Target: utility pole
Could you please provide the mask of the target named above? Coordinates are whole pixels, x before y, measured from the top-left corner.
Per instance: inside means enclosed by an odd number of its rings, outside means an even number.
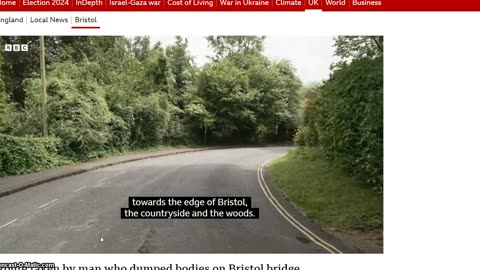
[[[204,144],[206,147],[207,143],[207,121],[205,118],[204,123]]]
[[[44,36],[40,36],[40,63],[41,75],[42,97],[42,112],[43,132],[43,136],[46,137],[48,136],[47,109],[47,101],[46,84],[45,63],[45,57],[44,40]]]

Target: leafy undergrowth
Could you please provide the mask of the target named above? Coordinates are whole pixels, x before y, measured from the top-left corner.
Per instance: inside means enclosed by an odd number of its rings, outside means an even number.
[[[337,167],[326,161],[317,148],[299,148],[291,151],[285,156],[272,162],[268,169],[277,185],[285,194],[288,200],[294,203],[304,214],[315,222],[339,229],[359,229],[364,230],[379,229],[383,227],[383,198],[369,186],[354,180]]]
[[[60,155],[57,151],[55,139],[50,137],[48,138],[18,137],[0,134],[0,177],[25,174],[41,171],[61,166],[81,163],[93,160],[118,156],[147,153],[166,150],[179,149],[184,149],[198,147],[194,145],[179,145],[171,146],[163,145],[144,148],[134,148],[119,150],[97,151],[90,152],[86,155],[72,156],[69,157]]]

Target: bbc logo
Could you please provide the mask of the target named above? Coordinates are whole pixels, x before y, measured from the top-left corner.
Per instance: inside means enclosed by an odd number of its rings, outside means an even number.
[[[24,52],[28,51],[28,44],[5,44],[5,46],[4,51],[9,52],[13,51],[14,52],[20,52],[20,51]]]

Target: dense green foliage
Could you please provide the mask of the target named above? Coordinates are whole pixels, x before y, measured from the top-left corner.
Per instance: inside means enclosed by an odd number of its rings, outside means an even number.
[[[106,150],[106,145],[112,139],[109,125],[112,119],[112,115],[105,100],[103,88],[94,80],[89,80],[90,76],[94,75],[97,68],[94,64],[86,63],[81,66],[67,62],[54,65],[49,74],[48,95],[48,108],[49,134],[60,139],[59,153],[64,156],[84,158],[93,152]],[[31,79],[25,82],[26,88],[26,98],[25,119],[19,122],[18,132],[22,135],[26,133],[33,135],[40,134],[41,130],[41,98],[39,94],[40,84],[40,79]]]
[[[0,71],[0,133],[7,132],[12,123],[11,124],[12,118],[13,108],[11,104],[9,102],[7,94],[5,90],[5,85],[3,81],[3,76],[1,70]],[[3,58],[1,54],[0,55],[0,67],[3,63]]]
[[[253,53],[246,55],[240,55],[236,53],[232,53],[225,58],[209,65],[200,73],[198,90],[200,95],[205,101],[205,107],[207,111],[212,112],[215,120],[211,125],[212,134],[217,138],[239,142],[259,142],[276,138],[285,140],[295,127],[296,119],[296,110],[299,100],[298,95],[302,84],[295,76],[292,66],[287,62],[274,63],[270,61],[262,55]]]
[[[56,149],[56,141],[51,138],[38,138],[26,137],[22,138],[0,134],[0,176],[10,175],[24,173],[56,166],[58,163],[58,159]]]
[[[197,144],[287,142],[299,123],[298,113],[301,83],[292,65],[286,61],[275,62],[262,55],[265,37],[245,36],[211,36],[206,38],[213,51],[211,62],[201,67],[196,66],[188,50],[188,40],[178,36],[172,45],[151,44],[150,37],[45,37],[47,92],[47,112],[48,134],[58,143],[43,154],[54,154],[63,160],[77,161],[98,157],[111,152],[181,144]],[[12,136],[8,143],[18,140],[37,142],[35,137],[42,137],[42,116],[39,37],[19,36],[0,37],[0,45],[7,43],[29,44],[29,52],[0,52],[0,133]],[[6,175],[29,171],[24,165],[16,165],[10,162],[21,162],[29,148],[25,152],[13,151],[19,157],[8,156],[10,168]],[[51,161],[47,156],[44,163],[23,162],[35,169],[52,167]],[[18,147],[6,145],[7,149]]]
[[[150,37],[45,37],[47,85],[47,103],[48,133],[56,142],[56,153],[63,159],[75,161],[101,156],[105,153],[165,145],[288,142],[297,130],[295,140],[297,144],[314,147],[325,153],[328,159],[335,161],[351,174],[381,190],[383,182],[383,38],[372,36],[344,36],[335,38],[335,54],[340,61],[332,64],[332,76],[320,86],[312,88],[302,95],[302,85],[292,64],[286,60],[274,61],[266,57],[263,52],[265,37],[251,36],[210,36],[206,39],[213,52],[210,62],[201,67],[197,67],[188,50],[188,40],[178,36],[172,45],[151,44]],[[0,133],[18,137],[42,137],[41,86],[39,64],[39,37],[11,36],[0,38],[0,47],[5,43],[29,43],[29,51],[20,54],[13,52],[0,52]],[[301,103],[305,109],[300,113]]]
[[[335,39],[335,51],[334,55],[340,59],[337,62],[332,64],[332,69],[340,68],[344,65],[355,59],[367,58],[371,59],[383,56],[383,47],[384,45],[383,36],[340,36]]]
[[[383,57],[379,54],[373,54],[378,48],[367,50],[368,46],[377,46],[373,43],[365,43],[361,46],[357,38],[352,37],[346,41],[355,41],[345,57],[357,56],[348,62],[343,62],[334,69],[329,79],[321,86],[310,91],[306,97],[304,117],[304,127],[298,130],[295,137],[295,142],[299,145],[304,145],[312,147],[318,147],[321,152],[325,153],[326,157],[338,164],[345,170],[356,178],[366,182],[381,192],[383,188]],[[345,38],[339,38],[336,46],[341,46],[337,53],[345,50]],[[360,48],[363,52],[354,52]],[[370,40],[363,38],[359,40]]]
[[[216,59],[220,59],[232,54],[240,53],[243,54],[248,54],[257,53],[263,51],[264,46],[265,36],[208,36],[207,39],[210,45],[213,48],[215,55],[211,58]]]

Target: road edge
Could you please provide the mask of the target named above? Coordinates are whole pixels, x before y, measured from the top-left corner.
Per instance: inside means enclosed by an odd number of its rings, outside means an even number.
[[[259,171],[264,180],[265,185],[269,188],[273,196],[284,209],[284,211],[291,215],[295,220],[309,231],[313,235],[327,243],[327,247],[330,245],[341,252],[332,252],[321,245],[318,245],[332,254],[362,254],[365,252],[358,248],[347,245],[339,238],[328,230],[313,222],[300,211],[296,205],[289,201],[284,192],[277,186],[272,178],[272,176],[268,171],[268,167],[274,159],[263,162],[257,167],[259,168],[264,167]],[[303,234],[307,236],[305,232],[296,228],[298,230]]]
[[[211,148],[196,148],[185,150],[179,150],[174,152],[162,153],[158,153],[146,156],[140,157],[132,157],[134,158],[124,160],[109,162],[88,168],[78,169],[72,171],[57,175],[45,178],[41,178],[37,180],[9,188],[10,189],[0,190],[0,198],[35,186],[50,182],[72,176],[107,167],[114,166],[120,164],[143,160],[165,156],[175,155],[184,153],[188,153],[204,151],[222,149],[217,147]]]

